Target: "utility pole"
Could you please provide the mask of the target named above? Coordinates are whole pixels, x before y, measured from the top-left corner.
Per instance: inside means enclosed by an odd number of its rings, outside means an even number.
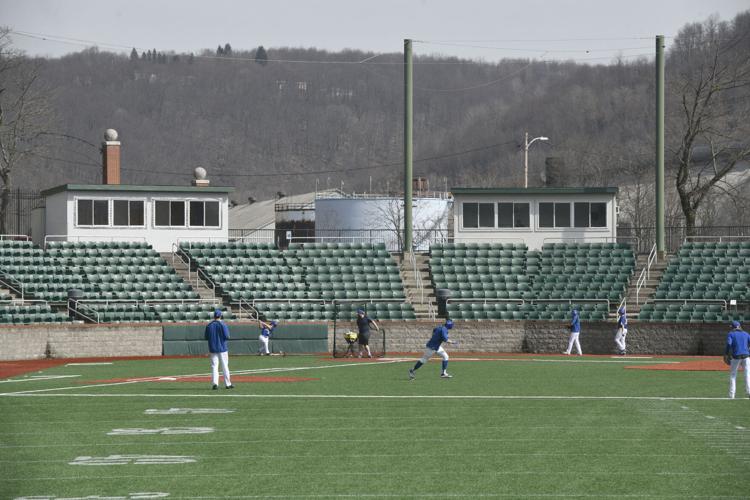
[[[405,93],[404,126],[404,241],[403,253],[412,252],[412,174],[413,168],[412,164],[413,158],[412,143],[413,135],[413,95],[412,40],[404,39],[404,89]]]
[[[664,153],[664,94],[665,90],[664,41],[664,35],[656,35],[656,55],[655,59],[656,71],[656,136],[655,140],[656,148],[656,176],[655,185],[656,241],[657,259],[665,259],[665,210],[664,206],[665,188]]]

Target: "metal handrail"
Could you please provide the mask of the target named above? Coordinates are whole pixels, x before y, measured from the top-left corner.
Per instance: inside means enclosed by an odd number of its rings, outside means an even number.
[[[727,300],[723,299],[654,299],[653,302],[674,303],[681,303],[686,306],[689,303],[718,303],[722,304],[724,309],[727,310]]]
[[[254,305],[245,300],[241,298],[236,302],[232,302],[238,305],[238,318],[243,320],[243,314],[246,310],[249,311],[249,319],[259,319],[260,315],[258,311],[254,306]],[[246,307],[242,304],[247,304],[247,307]],[[253,317],[253,312],[255,314]]]
[[[216,283],[207,275],[205,271],[199,267],[198,267],[196,271],[196,287],[199,287],[199,280],[202,280],[204,283],[204,285],[211,285],[209,286],[204,286],[208,289],[212,291],[214,298],[216,298]]]
[[[23,283],[11,275],[3,272],[0,276],[0,284],[1,284],[10,290],[20,295],[21,301],[25,301],[25,296],[24,287]]]
[[[77,300],[68,301],[67,308],[69,313],[73,312],[77,316],[81,316],[85,319],[98,324],[100,323],[100,316],[99,312],[86,304],[81,302]],[[79,311],[78,307],[79,305],[95,314],[95,318],[83,313]],[[75,309],[71,308],[71,303],[76,305]]]
[[[745,235],[741,235],[735,236],[727,235],[729,236],[686,236],[684,240],[685,243],[694,240],[714,240],[718,239],[718,242],[723,242],[723,240],[750,240],[750,236]]]
[[[189,283],[191,279],[192,257],[185,250],[181,248],[179,241],[172,244],[172,266],[174,269],[175,256],[179,257],[181,261],[187,265],[188,279]]]
[[[146,237],[132,236],[116,236],[94,235],[69,235],[60,234],[56,235],[46,235],[44,239],[44,248],[46,248],[49,241],[53,241],[60,240],[64,242],[73,241],[113,241],[127,242],[140,241],[146,242],[148,241]]]
[[[622,240],[631,241],[635,241],[634,248],[638,249],[639,238],[635,236],[580,236],[578,237],[547,237],[542,240],[543,244],[548,243],[563,243],[567,241],[583,243],[598,243],[601,241],[590,241],[593,240],[602,240],[606,243],[608,242],[617,243]]]
[[[654,244],[648,256],[647,260],[647,264],[645,268],[643,268],[636,283],[636,304],[639,305],[640,303],[640,290],[645,284],[646,280],[650,280],[650,269],[652,264],[658,260],[658,254],[656,244]]]
[[[23,234],[0,234],[0,240],[7,240],[5,239],[14,240],[18,240],[22,238],[23,238],[24,241],[29,241],[32,239],[30,236]]]

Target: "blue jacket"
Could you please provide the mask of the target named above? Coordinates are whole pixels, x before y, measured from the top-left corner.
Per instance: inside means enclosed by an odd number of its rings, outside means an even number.
[[[433,333],[431,339],[427,342],[426,347],[437,351],[440,347],[443,342],[448,341],[449,337],[448,330],[445,326],[439,326],[433,329]]]
[[[230,337],[228,325],[218,320],[212,320],[206,327],[204,337],[208,342],[209,350],[212,353],[228,352],[227,341]]]
[[[725,354],[732,354],[733,358],[738,358],[740,356],[746,356],[750,355],[750,351],[749,347],[750,341],[750,334],[740,329],[734,329],[728,334],[726,346],[725,350]]]
[[[572,312],[572,317],[570,325],[571,331],[572,332],[580,332],[580,320],[578,311],[574,309]]]

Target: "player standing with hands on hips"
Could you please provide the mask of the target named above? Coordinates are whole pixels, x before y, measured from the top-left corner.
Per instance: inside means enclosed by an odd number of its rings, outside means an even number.
[[[259,336],[259,348],[258,355],[270,355],[269,344],[269,339],[278,323],[277,321],[271,321],[270,324],[258,319],[258,324],[261,329],[261,333]]]
[[[227,389],[233,389],[234,387],[231,382],[228,364],[228,354],[227,341],[230,337],[228,326],[222,320],[222,310],[216,309],[214,313],[214,319],[206,327],[204,335],[205,340],[207,340],[210,354],[212,374],[212,389],[217,391],[219,378],[218,367],[219,363],[221,363],[224,378],[224,382]]]
[[[453,320],[447,319],[444,325],[439,326],[433,329],[432,336],[428,342],[423,356],[409,371],[409,379],[412,380],[415,378],[415,371],[428,361],[431,356],[436,353],[442,358],[442,363],[441,378],[453,378],[447,371],[449,357],[446,351],[442,348],[442,343],[454,344],[455,342],[449,339],[449,335],[448,331],[453,328]]]
[[[573,307],[571,314],[570,333],[568,346],[567,350],[562,353],[566,355],[570,355],[574,344],[580,357],[582,353],[579,340],[580,330],[580,323],[579,312],[577,308]]]
[[[625,341],[627,333],[627,318],[626,313],[625,306],[622,306],[618,311],[618,325],[616,334],[615,338],[615,342],[618,349],[618,354],[622,355],[626,355],[626,343]]]
[[[750,364],[749,360],[750,354],[750,334],[742,330],[739,321],[732,321],[732,329],[729,333],[727,339],[724,360],[730,367],[729,399],[735,398],[737,372],[740,365],[744,367],[745,389],[748,397],[750,397]]]

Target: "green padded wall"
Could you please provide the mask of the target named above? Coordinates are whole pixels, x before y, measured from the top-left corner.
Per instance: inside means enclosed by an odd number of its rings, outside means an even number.
[[[274,332],[270,345],[272,352],[301,353],[328,352],[328,328],[326,323],[318,324],[283,324],[278,326]],[[163,325],[163,355],[199,355],[208,353],[207,343],[204,339],[205,324],[199,325]],[[258,337],[261,331],[255,324],[233,324],[229,323],[230,333],[229,350],[230,354],[253,354],[257,352],[259,346]]]

